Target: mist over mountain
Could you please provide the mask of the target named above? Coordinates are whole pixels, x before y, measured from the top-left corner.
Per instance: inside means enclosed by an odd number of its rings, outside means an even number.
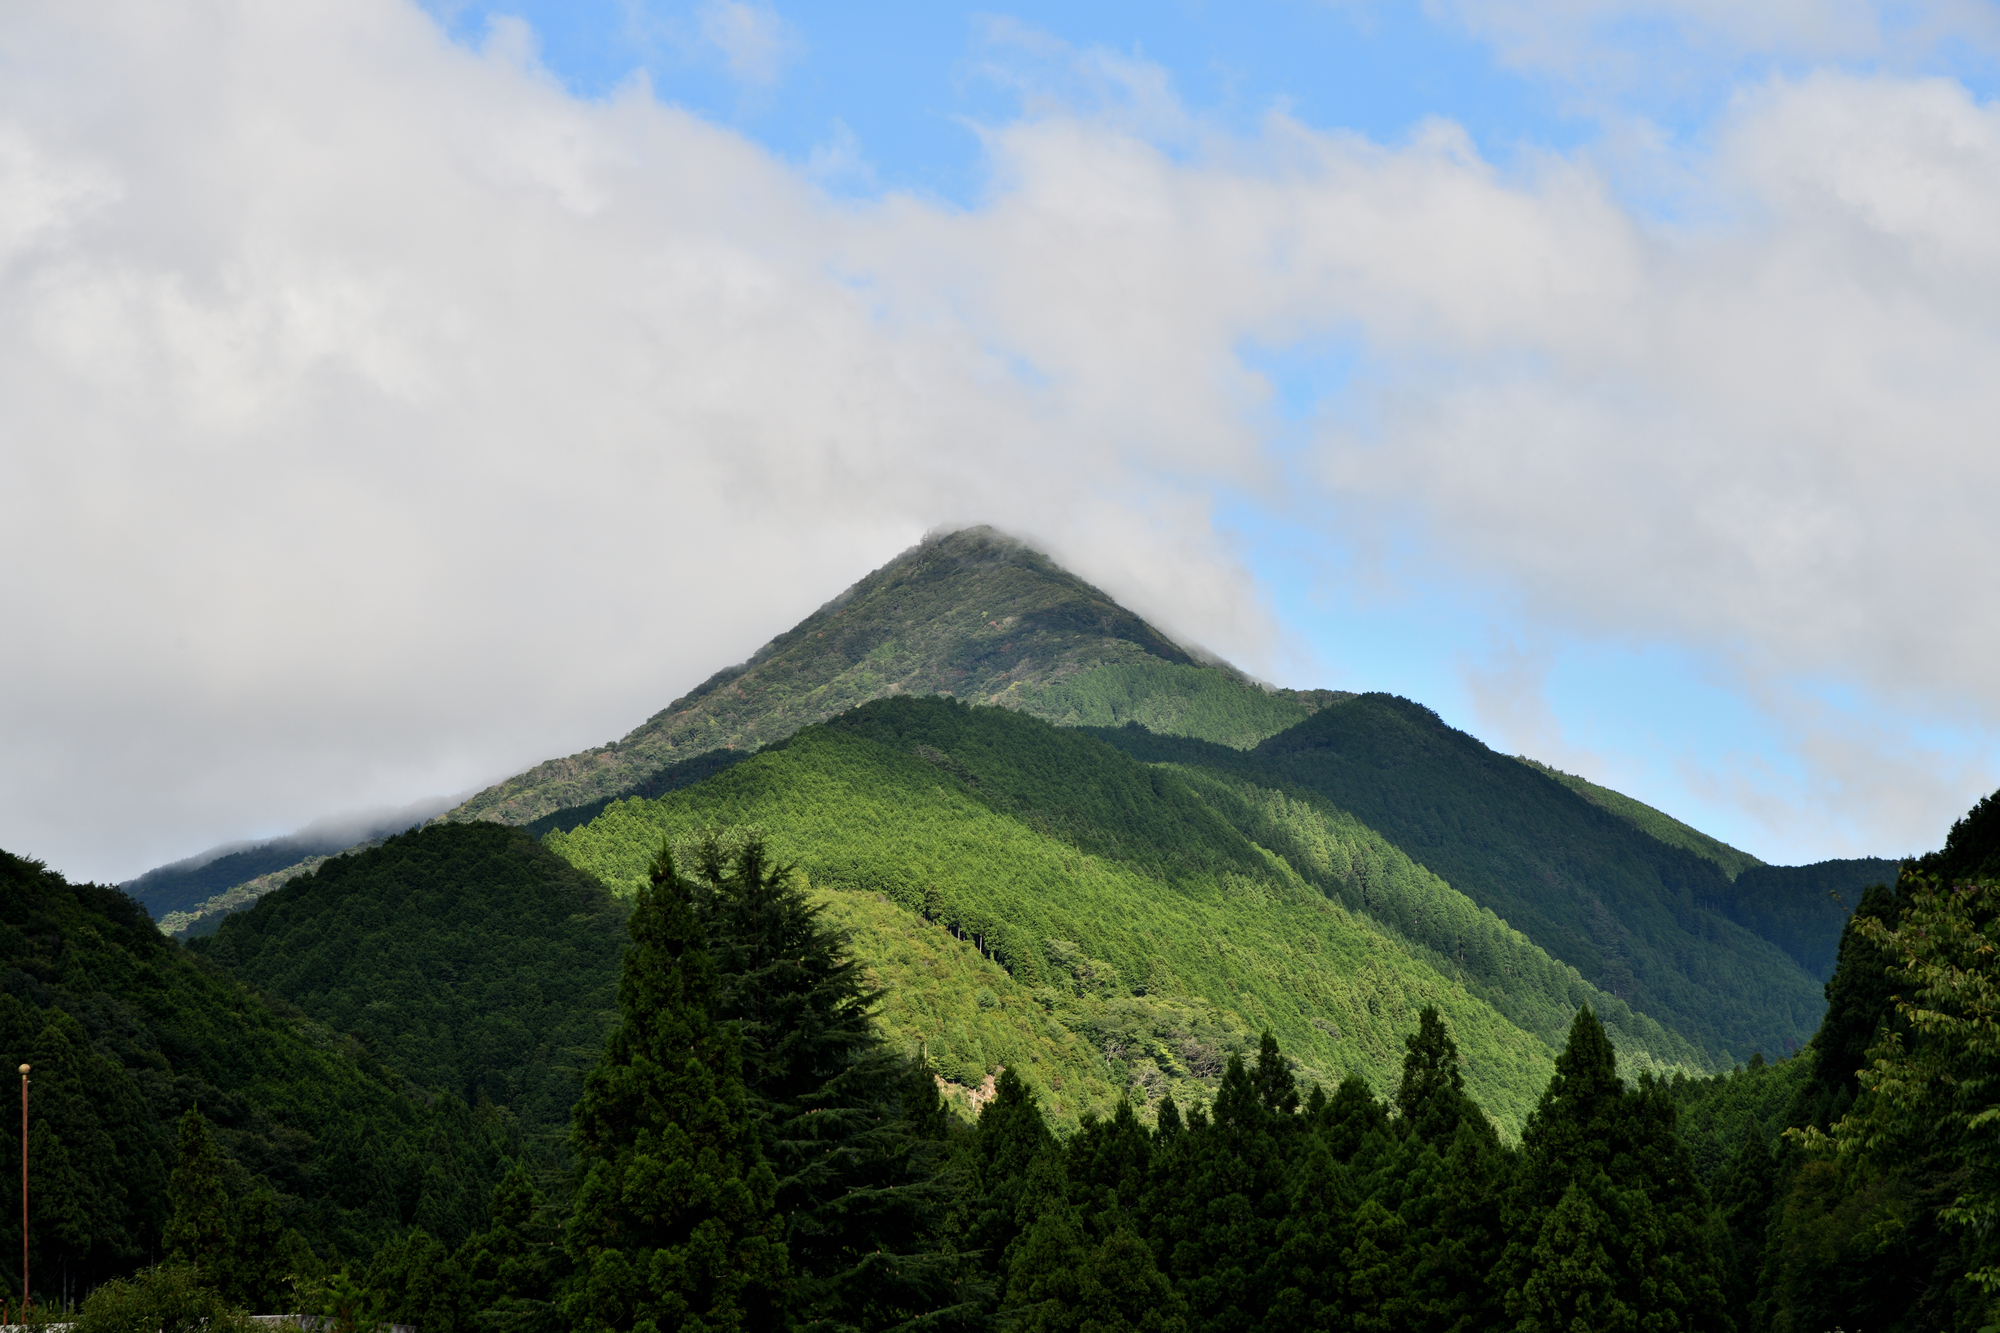
[[[269,840],[232,842],[148,871],[120,886],[146,906],[157,919],[176,912],[189,912],[232,888],[315,857],[325,857],[423,823],[451,808],[457,799],[437,797],[397,807],[380,807],[320,818],[291,834]]]

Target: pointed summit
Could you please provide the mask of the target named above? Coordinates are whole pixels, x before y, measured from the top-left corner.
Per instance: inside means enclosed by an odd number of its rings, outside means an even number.
[[[893,695],[948,694],[966,701],[1013,707],[1058,723],[1118,724],[1133,717],[1170,734],[1196,734],[1226,743],[1249,744],[1306,716],[1320,700],[1290,692],[1268,692],[1228,665],[1206,665],[1147,622],[1028,545],[983,525],[927,538],[867,576],[738,666],[726,668],[616,742],[549,762],[478,794],[448,817],[526,824],[557,811],[663,790],[663,771],[708,753],[751,751],[872,699]],[[1218,696],[1228,696],[1228,723],[1202,725]],[[1095,684],[1078,689],[1086,673]]]

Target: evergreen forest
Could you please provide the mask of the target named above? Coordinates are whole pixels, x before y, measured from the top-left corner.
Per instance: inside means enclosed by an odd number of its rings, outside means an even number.
[[[1544,1330],[1887,1331],[2000,1330],[2000,796],[1975,805],[1929,856],[1775,867],[1585,778],[1491,750],[1420,705],[1384,694],[1272,690],[1186,649],[1041,554],[985,528],[931,537],[615,742],[537,766],[430,822],[342,848],[300,835],[193,857],[119,888],[72,883],[36,861],[0,852],[0,1036],[27,1073],[28,1139],[8,1120],[0,1149],[27,1157],[28,1228],[0,1209],[0,1282],[0,1321],[81,1322],[84,1333],[249,1333],[249,1315],[300,1314],[320,1333],[664,1333],[669,1330]]]
[[[342,1185],[332,1168],[279,1178],[242,1127],[256,1092],[174,1100],[163,1077],[201,1021],[231,1011],[310,1031],[156,932],[115,891],[68,885],[28,862],[7,861],[14,973],[41,983],[38,1106],[68,1078],[104,1142],[149,1164],[160,1207],[147,1219],[136,1190],[102,1213],[78,1319],[92,1329],[200,1309],[226,1324],[240,1309],[298,1307],[359,1330],[388,1320],[439,1333],[478,1329],[1034,1328],[1039,1329],[1981,1329],[2000,1315],[2000,1250],[1989,1221],[2000,1198],[1994,1032],[2000,885],[1949,870],[1993,855],[1968,819],[1938,853],[1869,892],[1844,930],[1824,1023],[1800,1053],[1703,1077],[1624,1076],[1607,1030],[1588,1005],[1577,1009],[1519,1134],[1503,1133],[1469,1090],[1454,1025],[1435,1005],[1416,1010],[1392,1076],[1309,1080],[1271,1031],[1227,1058],[1209,1097],[1160,1096],[1144,1116],[1127,1096],[1066,1126],[1014,1068],[1001,1068],[973,1116],[955,1113],[922,1053],[902,1052],[873,1019],[883,999],[808,879],[753,832],[658,842],[626,913],[614,1019],[581,1083],[556,1167],[432,1093],[380,1076],[354,1105],[382,1125],[427,1130],[432,1173],[453,1160],[487,1183],[476,1219],[419,1206],[379,1225],[310,1230]],[[151,964],[156,1054],[104,1055],[110,992],[79,983]],[[38,1180],[54,1211],[39,1262],[60,1264],[76,1202],[109,1198],[115,1176]],[[364,1052],[321,1050],[320,1078],[367,1080]],[[434,860],[429,831],[394,841]],[[91,955],[67,942],[117,932],[125,930]],[[475,854],[520,854],[517,843],[494,842]],[[94,1029],[59,1006],[100,1014]]]

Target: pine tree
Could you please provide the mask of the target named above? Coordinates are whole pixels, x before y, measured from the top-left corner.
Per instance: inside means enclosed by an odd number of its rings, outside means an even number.
[[[536,1190],[525,1166],[517,1163],[494,1189],[489,1212],[490,1228],[470,1238],[455,1257],[466,1284],[465,1302],[470,1322],[475,1328],[503,1333],[553,1333],[560,1325],[553,1302],[554,1260],[553,1236],[542,1195]]]
[[[222,1179],[222,1162],[210,1139],[208,1124],[197,1108],[190,1108],[180,1119],[176,1163],[169,1181],[168,1197],[171,1213],[162,1238],[170,1260],[193,1267],[199,1283],[218,1288],[226,1281],[230,1244],[230,1205]]]
[[[776,1176],[775,1196],[792,1275],[791,1308],[794,1319],[865,1328],[891,1325],[955,1304],[956,1257],[925,1251],[948,1199],[935,1180],[945,1151],[938,1120],[945,1113],[933,1079],[884,1044],[869,1020],[877,995],[869,991],[841,936],[826,925],[790,866],[774,863],[757,835],[732,841],[711,834],[695,848],[696,907],[719,978],[714,1012],[739,1035],[743,1077],[763,1154]]]
[[[1088,1253],[1085,1227],[1068,1194],[1068,1181],[1061,1148],[1051,1143],[1036,1157],[1022,1183],[1016,1218],[1017,1236],[1007,1249],[1006,1297],[1001,1310],[1007,1325],[1034,1333],[1071,1333],[1078,1327],[1081,1284]]]
[[[966,1219],[960,1230],[965,1248],[977,1254],[984,1271],[1000,1284],[999,1296],[1006,1298],[1008,1250],[1020,1233],[1021,1207],[1033,1164],[1054,1141],[1032,1092],[1011,1068],[1005,1068],[996,1077],[994,1098],[983,1108],[967,1151],[972,1163]]]
[[[1522,1162],[1504,1214],[1509,1240],[1494,1275],[1510,1317],[1522,1320],[1522,1330],[1570,1328],[1569,1319],[1601,1319],[1618,1328],[1626,1310],[1642,1313],[1650,1330],[1711,1330],[1731,1327],[1722,1303],[1721,1273],[1712,1211],[1691,1157],[1675,1132],[1675,1108],[1663,1087],[1646,1077],[1630,1092],[1617,1076],[1615,1050],[1589,1008],[1578,1013],[1550,1084],[1524,1129]]]
[[[1352,1217],[1358,1198],[1351,1171],[1333,1154],[1323,1130],[1315,1130],[1308,1138],[1293,1171],[1287,1210],[1278,1232],[1278,1246],[1270,1278],[1273,1294],[1267,1325],[1286,1328],[1325,1328],[1339,1326],[1346,1304],[1345,1265],[1354,1240]]]
[[[289,1296],[295,1247],[304,1240],[284,1227],[275,1194],[267,1186],[248,1194],[235,1208],[232,1221],[225,1293],[230,1303],[251,1312],[277,1313],[284,1308]]]
[[[1449,1143],[1462,1116],[1478,1113],[1465,1094],[1457,1050],[1436,1007],[1427,1005],[1419,1013],[1419,1029],[1405,1039],[1407,1052],[1396,1104],[1404,1127],[1428,1144]]]
[[[746,1330],[776,1328],[781,1321],[786,1259],[775,1203],[776,1180],[760,1151],[741,1074],[737,1039],[714,1015],[719,980],[692,906],[692,887],[676,870],[671,850],[663,845],[633,908],[619,991],[620,1021],[574,1112],[572,1143],[582,1174],[564,1243],[576,1270],[561,1301],[566,1322],[585,1333],[616,1329]]]

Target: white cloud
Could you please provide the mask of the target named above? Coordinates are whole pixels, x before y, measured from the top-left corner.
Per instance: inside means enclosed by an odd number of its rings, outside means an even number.
[[[1696,62],[1727,65],[1744,57],[1810,62],[1859,60],[1905,64],[1930,56],[1951,43],[1989,51],[2000,44],[2000,16],[1983,0],[1767,0],[1747,4],[1737,0],[1427,0],[1427,8],[1491,42],[1506,63],[1597,84],[1628,84],[1688,78]]]
[[[769,6],[737,0],[704,0],[696,16],[701,35],[722,55],[733,76],[744,83],[764,88],[778,82],[787,68],[797,57],[800,44],[797,33]]]
[[[1444,122],[1393,148],[1272,118],[1253,139],[1224,139],[1172,111],[1162,81],[1086,56],[1114,105],[989,128],[992,197],[969,211],[908,197],[840,204],[771,154],[630,88],[605,103],[570,99],[508,40],[468,54],[411,7],[375,0],[203,9],[134,2],[0,10],[0,169],[37,184],[2,216],[14,251],[0,275],[0,605],[13,641],[0,663],[0,844],[102,876],[342,809],[457,789],[621,732],[935,524],[982,519],[1017,529],[1182,631],[1258,667],[1274,631],[1209,523],[1222,486],[1356,541],[1391,515],[1416,516],[1435,569],[1513,586],[1533,617],[1566,633],[1674,641],[1719,654],[1757,691],[1803,676],[1841,678],[1890,705],[2000,724],[1987,576],[2000,554],[1980,502],[2000,488],[1986,430],[2000,409],[1994,248],[1995,113],[1949,83],[1826,76],[1762,85],[1732,109],[1701,172],[1720,221],[1698,232],[1656,228],[1620,205],[1586,155],[1500,173]],[[1270,389],[1234,353],[1334,330],[1362,344],[1354,385],[1298,477],[1254,429]],[[1844,819],[1867,797],[1836,783],[1805,799]],[[1829,748],[1850,731],[1804,718],[1797,751]]]

